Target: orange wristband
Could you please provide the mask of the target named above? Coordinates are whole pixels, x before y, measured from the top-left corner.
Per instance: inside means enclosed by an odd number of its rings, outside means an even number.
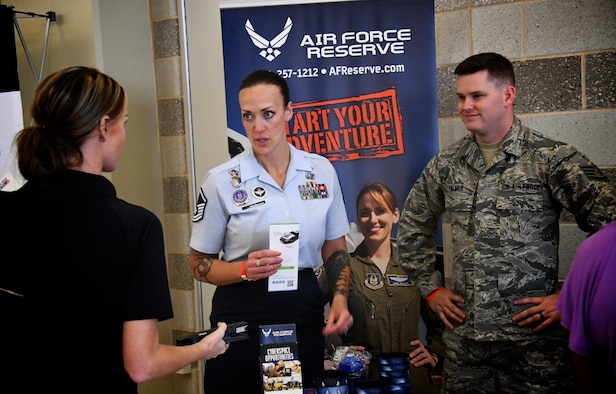
[[[250,281],[252,280],[248,278],[245,271],[246,263],[246,261],[245,261],[241,263],[240,268],[240,277],[245,281]]]
[[[427,303],[430,304],[432,300],[436,295],[438,293],[444,289],[445,288],[441,286],[436,290],[435,290],[429,294],[426,298]]]

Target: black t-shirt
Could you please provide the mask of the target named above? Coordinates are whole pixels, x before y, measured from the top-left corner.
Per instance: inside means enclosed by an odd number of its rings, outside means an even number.
[[[0,300],[2,321],[0,341],[3,357],[11,365],[0,373],[1,386],[13,381],[25,392],[34,392],[38,389],[59,389],[62,393],[89,392],[137,393],[137,386],[124,370],[122,354],[122,329],[125,321],[157,318],[163,321],[173,316],[168,284],[161,222],[153,213],[117,198],[114,186],[105,177],[76,171],[67,171],[60,176],[49,179],[44,183],[31,181],[15,192],[0,192]]]

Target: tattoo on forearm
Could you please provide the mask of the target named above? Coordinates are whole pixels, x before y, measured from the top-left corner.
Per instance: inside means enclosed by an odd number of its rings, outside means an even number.
[[[351,271],[349,266],[346,266],[340,273],[338,280],[337,280],[335,289],[334,294],[341,294],[345,296],[349,295],[348,294],[349,285],[350,279],[350,273]]]
[[[341,250],[333,253],[328,259],[324,266],[326,271],[327,276],[329,283],[330,289],[333,289],[333,294],[340,294],[347,296],[348,294],[351,270],[350,267],[350,258],[347,252]]]
[[[194,268],[194,276],[201,281],[209,283],[207,276],[210,272],[212,267],[213,261],[211,257],[208,256],[198,261]]]

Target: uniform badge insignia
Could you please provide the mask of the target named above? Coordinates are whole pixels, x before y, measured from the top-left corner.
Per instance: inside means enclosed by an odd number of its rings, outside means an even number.
[[[233,203],[237,206],[245,205],[248,201],[248,194],[246,190],[244,189],[238,189],[233,192],[232,197]]]
[[[599,168],[592,166],[580,166],[580,167],[584,173],[590,180],[599,181],[606,181],[608,180],[607,176],[603,174]]]
[[[384,285],[381,274],[376,273],[368,273],[370,274],[366,274],[366,278],[364,282],[365,286],[370,289],[373,290],[377,290],[383,287]]]
[[[408,275],[405,275],[397,274],[395,275],[387,275],[387,280],[389,284],[389,285],[396,286],[410,286],[412,285],[412,281]]]
[[[203,218],[204,214],[204,211],[207,203],[207,199],[202,189],[200,187],[199,193],[196,204],[195,211],[194,211],[192,220],[195,222],[199,221]]]
[[[259,185],[253,187],[252,192],[253,197],[261,199],[264,198],[267,194],[267,190],[263,187]]]
[[[304,185],[298,185],[300,196],[303,200],[313,199],[328,198],[328,190],[326,184],[318,184],[313,181],[309,181]]]
[[[241,178],[239,172],[235,169],[231,169],[229,172],[231,185],[234,187],[239,187],[241,184]]]
[[[319,184],[318,187],[319,198],[328,198],[328,193],[327,186],[324,184]]]

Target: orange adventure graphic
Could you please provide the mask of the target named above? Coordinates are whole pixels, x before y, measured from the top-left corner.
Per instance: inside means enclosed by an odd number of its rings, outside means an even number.
[[[382,158],[394,155],[404,155],[402,120],[396,94],[396,90],[392,88],[379,92],[341,99],[313,102],[293,103],[294,116],[287,126],[287,140],[298,149],[319,154],[326,157],[331,161],[345,161],[369,158]]]

